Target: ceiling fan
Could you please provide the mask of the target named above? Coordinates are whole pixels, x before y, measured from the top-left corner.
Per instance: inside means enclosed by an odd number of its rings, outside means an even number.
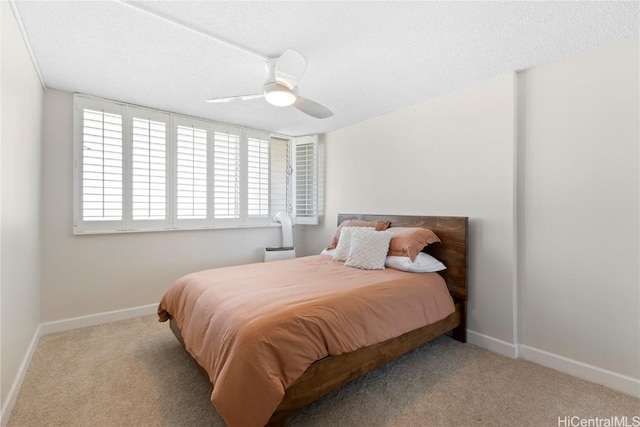
[[[267,79],[263,86],[262,93],[229,97],[207,99],[206,102],[213,103],[220,103],[258,99],[264,97],[267,102],[275,106],[293,106],[307,115],[320,119],[331,117],[333,113],[327,108],[311,100],[298,95],[298,90],[297,86],[306,71],[307,61],[303,55],[294,49],[288,49],[278,58],[268,59],[266,63]]]

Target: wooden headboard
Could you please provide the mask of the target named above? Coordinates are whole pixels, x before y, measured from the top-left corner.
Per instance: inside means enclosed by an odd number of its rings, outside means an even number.
[[[419,227],[432,229],[442,241],[428,246],[423,250],[442,262],[448,268],[440,273],[444,278],[451,294],[454,299],[461,301],[467,301],[467,241],[468,217],[436,216],[375,215],[363,214],[338,214],[338,225],[347,219],[357,219],[369,221],[376,221],[381,220],[390,222],[392,227]]]

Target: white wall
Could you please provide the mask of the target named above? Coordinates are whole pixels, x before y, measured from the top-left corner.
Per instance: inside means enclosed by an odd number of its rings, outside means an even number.
[[[469,253],[469,299],[468,326],[472,331],[511,343],[514,337],[513,313],[514,229],[514,186],[515,82],[513,72],[483,83],[333,132],[326,134],[326,189],[325,200],[326,214],[323,227],[304,229],[305,254],[317,253],[328,243],[335,228],[338,213],[422,214],[427,215],[457,215],[470,217]]]
[[[638,37],[519,73],[515,80],[510,74],[343,129],[327,134],[326,215],[322,228],[304,230],[305,254],[316,253],[329,241],[338,213],[374,213],[464,215],[470,217],[469,256],[470,313],[469,318],[470,340],[508,355],[509,350],[526,358],[640,397],[639,156]]]
[[[174,280],[189,272],[222,266],[262,261],[264,247],[280,244],[280,227],[268,228],[162,232],[76,236],[72,235],[73,179],[73,94],[49,89],[45,92],[43,128],[43,175],[42,202],[43,206],[42,293],[42,321],[46,322],[157,303]]]
[[[635,378],[640,378],[639,189],[639,95],[638,38],[634,37],[612,45],[526,71],[519,78],[519,142],[520,164],[519,225],[521,344]]]
[[[18,377],[19,370],[40,322],[39,304],[40,300],[39,280],[40,276],[40,164],[41,116],[43,91],[8,1],[1,1],[1,52],[2,56],[0,97],[1,101],[0,194],[1,271],[0,276],[1,295],[0,312],[1,338],[0,345],[1,371],[0,375],[1,403],[3,410],[7,408],[9,392]]]

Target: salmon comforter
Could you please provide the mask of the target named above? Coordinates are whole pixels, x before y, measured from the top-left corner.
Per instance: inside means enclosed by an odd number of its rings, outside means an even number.
[[[436,273],[408,273],[388,268],[384,270],[363,270],[347,267],[324,254],[288,260],[213,269],[189,274],[178,280],[164,295],[158,308],[159,321],[167,321],[173,316],[182,333],[186,349],[206,371],[213,386],[211,401],[223,419],[231,426],[264,426],[284,396],[285,389],[299,378],[310,364],[329,355],[336,355],[381,342],[443,319],[454,311],[454,305],[443,279]]]

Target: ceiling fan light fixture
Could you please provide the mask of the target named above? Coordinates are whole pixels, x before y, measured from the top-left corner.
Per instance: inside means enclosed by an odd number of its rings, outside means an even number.
[[[275,106],[290,106],[296,101],[297,97],[296,89],[290,89],[284,86],[274,82],[265,84],[263,92],[265,98],[267,102]]]
[[[257,94],[207,99],[208,103],[215,103],[235,101],[242,101],[263,98],[271,105],[281,107],[292,106],[301,112],[317,119],[325,119],[334,115],[329,109],[307,98],[298,95],[298,84],[306,71],[307,61],[302,54],[293,49],[288,49],[278,58],[271,58],[266,61],[265,66],[267,73],[267,79],[263,86],[262,93]]]

